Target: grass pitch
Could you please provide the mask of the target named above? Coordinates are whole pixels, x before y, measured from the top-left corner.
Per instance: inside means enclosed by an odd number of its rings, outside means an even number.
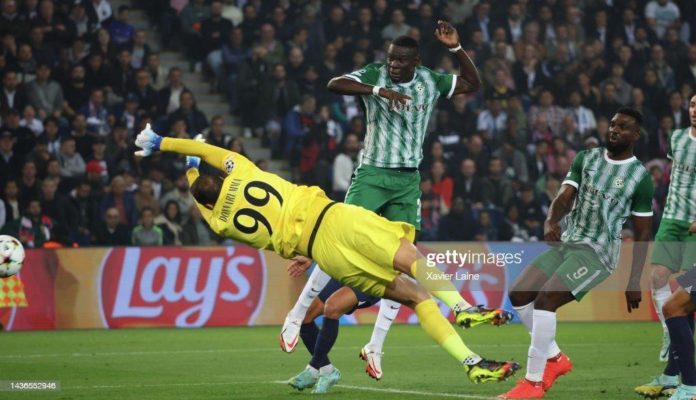
[[[305,367],[310,357],[300,343],[293,354],[282,353],[277,344],[278,327],[250,327],[245,328],[102,330],[86,331],[22,332],[0,334],[0,380],[59,380],[62,390],[50,392],[0,392],[0,399],[126,399],[149,400],[168,399],[296,399],[316,398],[309,391],[299,392],[282,383]],[[461,368],[440,349],[416,326],[393,326],[387,340],[383,362],[384,378],[377,383],[364,374],[364,363],[358,359],[359,348],[369,340],[372,326],[343,326],[331,357],[333,364],[341,370],[344,379],[326,397],[332,399],[489,399],[509,389],[517,377],[525,376],[523,370],[506,382],[475,385],[469,382]],[[660,372],[664,365],[656,360],[662,331],[657,323],[560,323],[558,330],[558,342],[574,363],[574,371],[560,379],[546,399],[638,399],[632,389]],[[486,357],[497,359],[513,359],[525,364],[529,336],[520,324],[498,328],[486,326],[460,332],[470,348]]]

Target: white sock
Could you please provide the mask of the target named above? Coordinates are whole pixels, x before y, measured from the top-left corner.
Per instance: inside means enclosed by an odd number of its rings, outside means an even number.
[[[367,346],[375,352],[381,352],[388,332],[399,311],[401,304],[387,299],[382,299],[380,303],[380,309],[375,323],[370,341]]]
[[[527,329],[527,331],[531,334],[533,327],[533,319],[534,303],[532,302],[525,305],[517,307],[518,306],[512,306],[517,313],[520,319],[524,325]]]
[[[310,365],[307,365],[306,369],[310,371],[311,374],[315,377],[319,375],[319,370],[315,368]]]
[[[319,374],[325,375],[330,373],[332,372],[334,368],[332,364],[329,364],[319,368]]]
[[[657,289],[653,288],[652,291],[652,296],[655,308],[663,329],[665,331],[667,331],[665,320],[662,310],[663,305],[664,305],[672,293],[669,283]]]
[[[298,319],[304,319],[306,313],[314,298],[317,296],[330,280],[330,276],[320,269],[318,265],[316,265],[301,293],[296,303],[290,311],[290,315]]]
[[[556,313],[548,311],[534,309],[533,314],[534,320],[532,334],[532,344],[529,350],[528,357],[528,361],[526,378],[531,381],[536,382],[542,381],[543,375],[551,344],[554,341],[556,332]]]
[[[523,324],[524,324],[531,336],[533,328],[533,323],[534,319],[533,314],[534,309],[533,302],[526,305],[518,307],[513,306]],[[557,356],[561,351],[555,340],[551,344],[547,358],[551,358]]]

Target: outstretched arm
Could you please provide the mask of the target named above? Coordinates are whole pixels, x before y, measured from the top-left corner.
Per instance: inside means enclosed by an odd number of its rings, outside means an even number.
[[[139,133],[135,141],[135,145],[143,149],[134,153],[139,156],[148,156],[157,151],[165,151],[174,152],[182,155],[199,157],[204,161],[217,169],[226,173],[231,172],[225,168],[225,162],[229,157],[234,156],[236,161],[246,160],[243,156],[231,151],[204,143],[196,140],[165,137],[161,137],[154,132],[148,124],[144,130]]]
[[[476,67],[466,51],[463,50],[459,42],[459,37],[455,28],[449,22],[438,20],[437,26],[435,34],[436,38],[452,52],[454,53],[457,58],[460,68],[459,78],[457,80],[453,94],[459,94],[476,92],[482,85],[482,81]]]

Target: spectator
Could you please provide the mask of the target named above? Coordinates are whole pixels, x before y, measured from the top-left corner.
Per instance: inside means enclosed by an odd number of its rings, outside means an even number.
[[[108,120],[109,112],[105,106],[104,101],[104,90],[97,88],[91,90],[89,102],[80,109],[79,112],[86,117],[89,132],[99,136],[106,136],[110,131]]]
[[[42,181],[41,190],[41,208],[44,215],[48,217],[53,221],[52,232],[52,240],[65,244],[70,244],[76,233],[76,223],[78,219],[77,211],[73,206],[68,197],[58,191],[58,181],[54,178],[47,178]]]
[[[193,138],[196,134],[200,133],[209,126],[207,118],[203,112],[199,110],[194,100],[193,93],[187,90],[181,93],[179,102],[180,107],[169,116],[169,120],[182,119],[186,122],[187,132],[190,138]]]
[[[131,244],[135,246],[161,246],[163,243],[163,233],[160,227],[154,224],[154,215],[153,210],[148,207],[144,207],[140,212],[140,224],[133,229],[131,237]]]
[[[131,235],[127,224],[122,223],[123,219],[118,209],[114,207],[106,209],[106,210],[102,215],[102,221],[97,226],[95,233],[94,244],[101,246],[126,246],[130,244],[130,239]]]
[[[512,182],[504,175],[502,162],[500,158],[494,158],[496,157],[490,159],[488,167],[488,175],[486,179],[484,188],[487,192],[486,196],[494,206],[501,207],[507,204],[511,200],[513,193]]]
[[[646,4],[644,12],[648,26],[653,30],[659,39],[661,40],[668,28],[677,26],[680,16],[679,7],[670,0],[652,0]]]
[[[543,226],[542,224],[545,218],[540,205],[535,196],[534,187],[530,184],[525,184],[520,187],[519,197],[514,201],[518,208],[519,213],[519,217],[525,229],[530,235],[530,239],[534,238],[538,239],[543,237]]]
[[[14,110],[20,113],[28,103],[26,92],[19,86],[18,76],[16,71],[8,68],[4,72],[2,82],[2,91],[0,94],[0,112],[4,113],[10,110]]]
[[[135,205],[135,201],[132,194],[126,192],[125,181],[123,177],[119,176],[115,176],[112,180],[108,192],[101,201],[100,208],[100,215],[108,214],[109,209],[115,209],[118,211],[119,223],[127,227],[135,225],[137,221],[137,209]]]
[[[39,248],[52,239],[53,220],[42,213],[41,204],[37,198],[29,200],[22,216],[10,222],[6,223],[1,233],[13,236],[20,240],[25,248]]]
[[[224,41],[228,38],[229,34],[233,27],[232,22],[222,16],[223,6],[221,0],[215,0],[210,3],[210,17],[202,20],[200,30],[202,42],[199,44],[206,56],[212,51],[220,49]]]
[[[200,71],[200,63],[205,54],[203,54],[205,47],[201,45],[201,25],[202,21],[210,17],[210,9],[205,4],[204,0],[193,0],[186,5],[182,10],[179,16],[181,26],[181,30],[184,35],[184,41],[191,64],[197,71]]]
[[[84,2],[88,17],[91,23],[91,24],[99,26],[106,26],[112,17],[112,9],[110,4],[108,0],[83,0]]]
[[[565,115],[565,111],[560,107],[554,103],[554,97],[551,91],[547,89],[541,91],[539,98],[539,104],[531,107],[529,119],[534,122],[541,115],[543,114],[551,131],[554,135],[561,135],[562,133],[560,130],[562,120]]]
[[[77,114],[79,110],[89,102],[89,90],[86,84],[85,76],[86,72],[85,68],[80,64],[73,66],[70,72],[70,79],[66,82],[63,83],[63,90],[65,101],[63,108],[64,113],[68,116],[72,117]]]
[[[36,117],[36,113],[34,107],[31,105],[27,105],[24,109],[22,116],[24,117],[19,121],[19,126],[31,130],[34,136],[40,136],[44,130],[44,126],[42,120]]]
[[[482,178],[478,176],[474,160],[467,158],[462,160],[457,174],[455,174],[454,181],[453,196],[462,198],[467,206],[476,209],[480,209],[490,202],[486,197],[486,192],[482,190],[484,183]]]
[[[168,192],[160,199],[160,203],[165,211],[166,213],[166,206],[169,202],[174,201],[177,203],[179,210],[189,210],[195,205],[195,201],[192,195],[190,194],[188,180],[186,174],[180,174],[175,183],[175,188]],[[181,224],[185,224],[188,221],[189,217],[188,213],[182,213],[179,211],[177,213],[177,219]]]
[[[309,133],[316,120],[316,99],[310,95],[305,95],[302,98],[302,102],[286,115],[284,122],[285,142],[285,149],[284,154],[292,160],[297,160],[300,150],[303,138]]]
[[[342,201],[345,197],[351,182],[351,178],[354,171],[358,153],[360,149],[360,144],[357,136],[353,134],[350,134],[345,137],[343,145],[343,151],[335,157],[333,165],[333,198],[337,201]]]
[[[224,132],[224,119],[221,115],[217,115],[212,117],[211,121],[211,125],[209,130],[206,136],[206,142],[212,145],[223,148],[228,148],[231,140],[231,134]]]
[[[479,241],[495,241],[499,240],[499,236],[498,229],[495,225],[492,219],[490,211],[484,210],[479,213],[479,217],[475,229],[474,240]]]
[[[77,219],[75,223],[76,232],[75,237],[75,242],[83,247],[92,243],[92,234],[94,223],[98,210],[97,198],[92,193],[91,187],[89,181],[82,181],[77,186],[70,194],[72,203],[77,213]]]
[[[453,181],[446,173],[446,169],[445,164],[441,161],[437,160],[432,163],[430,172],[432,179],[432,188],[433,192],[440,194],[445,206],[447,209],[451,208],[453,188]]]
[[[381,32],[381,37],[384,39],[393,40],[398,37],[407,35],[411,27],[405,22],[406,20],[404,14],[402,10],[397,8],[392,11],[391,16],[391,23],[383,28]]]
[[[162,66],[161,66],[159,54],[157,53],[150,53],[147,57],[146,69],[150,75],[151,79],[151,83],[154,89],[159,91],[165,87],[169,78],[166,69]]]
[[[506,138],[503,142],[502,146],[497,150],[493,152],[493,157],[499,158],[503,162],[504,175],[511,179],[522,182],[529,182],[529,176],[527,168],[527,162],[526,158],[522,152],[516,148],[514,140],[510,138]]]
[[[75,138],[68,136],[62,141],[58,158],[61,168],[61,176],[67,178],[75,180],[76,179],[80,179],[84,177],[86,172],[86,165],[81,155],[76,150],[76,142]]]
[[[144,30],[140,29],[135,31],[135,35],[133,41],[133,43],[130,48],[131,52],[131,67],[136,70],[138,70],[146,67],[147,62],[148,58],[152,51],[150,47],[146,42],[146,34]]]
[[[133,43],[135,35],[135,28],[128,22],[130,6],[125,5],[121,5],[118,9],[116,17],[108,26],[108,31],[112,39],[117,47],[122,48],[130,47]]]
[[[421,193],[420,200],[421,212],[421,231],[418,238],[425,241],[432,240],[438,240],[438,233],[440,217],[446,213],[442,199],[440,195],[432,191],[432,180],[428,175],[424,175],[421,179],[420,187]]]
[[[172,245],[181,246],[182,244],[181,238],[183,231],[183,229],[180,223],[180,210],[178,202],[175,200],[169,200],[164,207],[164,212],[156,218],[154,222],[161,228],[164,235],[164,245]]]
[[[158,115],[170,114],[180,108],[180,99],[182,92],[189,90],[183,85],[182,72],[178,67],[174,67],[169,70],[168,77],[168,84],[158,92],[158,100],[157,104]]]
[[[526,242],[530,240],[530,236],[529,233],[520,221],[519,207],[514,203],[508,205],[505,214],[505,218],[500,227],[499,232],[499,239],[503,241],[522,242]]]
[[[200,211],[196,205],[195,205],[190,208],[190,217],[187,223],[183,227],[181,238],[182,244],[190,246],[191,245],[208,246],[216,244],[215,239],[215,234],[210,229],[207,223],[202,218]]]
[[[438,230],[438,240],[445,241],[467,241],[472,239],[472,231],[469,229],[462,229],[462,227],[469,227],[473,226],[475,222],[470,209],[467,208],[463,199],[458,197],[453,200],[453,206],[450,213],[440,218]]]
[[[29,103],[38,111],[39,116],[43,119],[50,115],[60,117],[62,112],[64,100],[62,88],[59,83],[50,79],[51,71],[50,67],[46,64],[41,63],[37,68],[37,74],[36,79],[27,85],[27,95]]]
[[[500,138],[499,136],[505,128],[507,119],[507,113],[502,108],[501,100],[497,99],[488,100],[488,107],[479,114],[477,122],[477,132],[481,135],[488,141],[499,142]]]
[[[21,168],[22,160],[19,155],[15,154],[13,149],[17,141],[10,130],[2,129],[0,132],[0,182],[4,183],[6,181],[15,177],[17,173]]]
[[[5,217],[5,223],[9,223],[19,218],[20,217],[21,207],[19,200],[19,188],[16,180],[10,179],[5,181],[3,188],[3,195],[0,199],[4,203]],[[0,225],[0,230],[3,228]]]
[[[568,114],[570,114],[574,120],[577,132],[582,136],[584,136],[596,129],[596,122],[594,114],[590,109],[582,105],[581,100],[581,94],[577,91],[572,91],[569,97],[569,105]]]
[[[143,209],[147,208],[151,210],[155,215],[159,215],[160,211],[160,205],[158,200],[155,196],[153,186],[153,182],[149,179],[142,179],[139,184],[138,189],[134,196],[136,207],[139,213],[143,213]]]

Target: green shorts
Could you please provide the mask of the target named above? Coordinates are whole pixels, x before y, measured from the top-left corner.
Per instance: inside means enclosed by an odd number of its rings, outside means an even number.
[[[420,206],[420,175],[418,171],[404,172],[394,169],[382,168],[361,164],[353,174],[350,186],[346,195],[345,203],[361,206],[378,214],[391,221],[405,222],[414,225],[416,230],[420,230],[421,221]]]
[[[669,219],[663,219],[660,224],[659,228],[654,241],[651,263],[655,265],[662,265],[668,268],[674,272],[691,268],[696,262],[696,235],[688,233],[691,224],[687,222]]]
[[[580,244],[562,244],[558,246],[550,248],[536,257],[531,264],[543,271],[550,279],[554,274],[558,275],[578,302],[589,292],[589,291],[607,278],[610,274],[602,264],[595,251],[586,245]]]

